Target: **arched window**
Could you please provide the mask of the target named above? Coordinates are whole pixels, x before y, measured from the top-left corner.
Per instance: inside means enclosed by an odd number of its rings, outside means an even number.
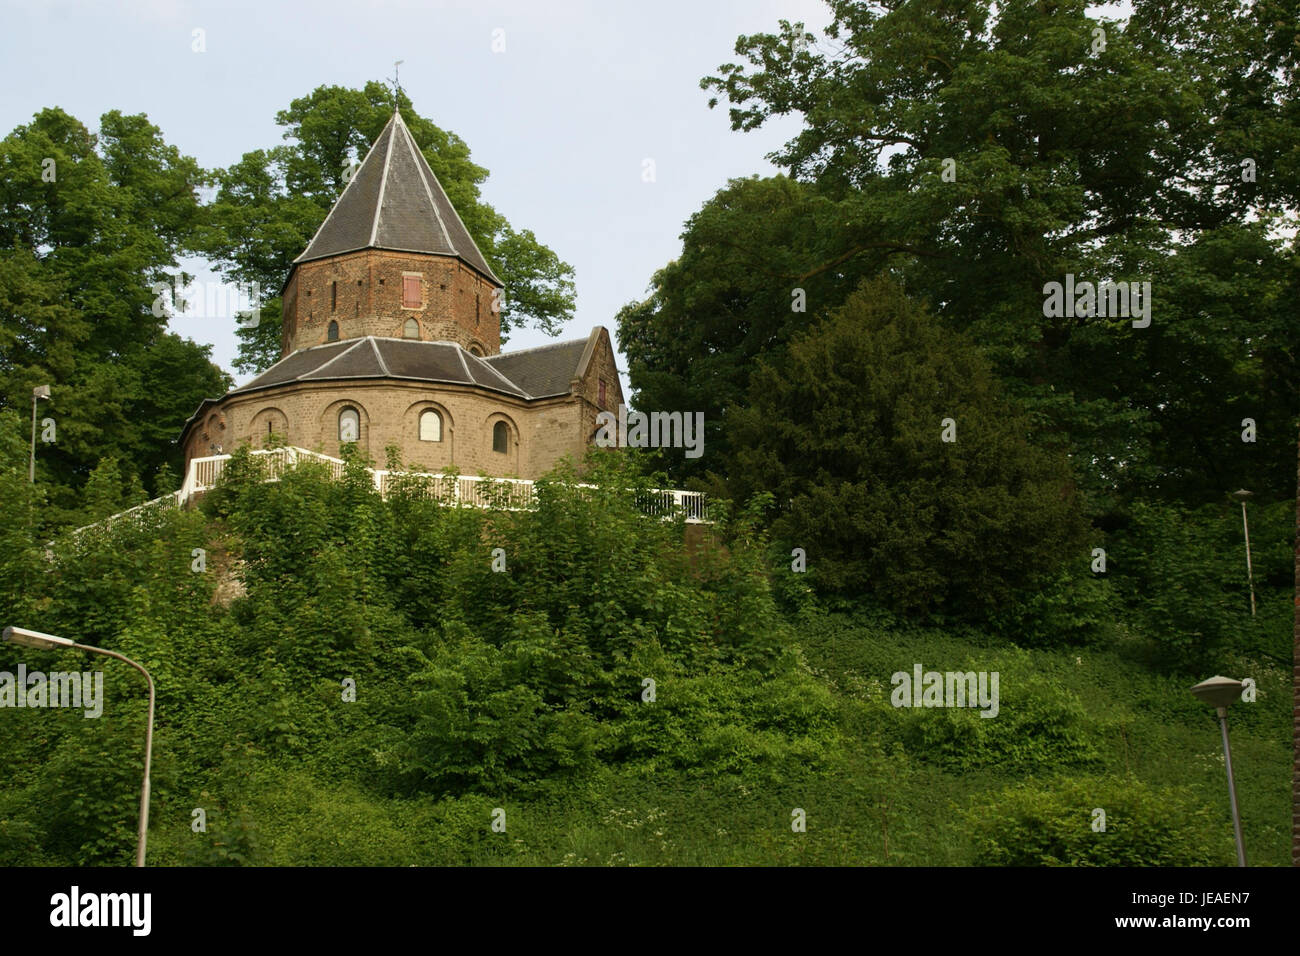
[[[483,357],[483,352],[481,348],[476,344],[472,344],[469,348],[470,353],[478,357]]]
[[[441,441],[442,422],[441,417],[437,411],[430,409],[421,413],[419,420],[419,437],[421,441],[437,442]]]
[[[403,332],[403,337],[407,339],[420,339],[420,331],[418,322],[413,317],[405,321]]]
[[[499,421],[494,424],[493,431],[493,451],[504,454],[508,453],[508,449],[510,432],[508,424],[503,421]]]
[[[327,341],[333,342],[339,340],[339,327],[337,321],[332,320],[329,324],[327,330]]]
[[[338,439],[340,443],[351,443],[359,440],[360,423],[359,414],[355,408],[348,407],[343,409],[339,415]]]

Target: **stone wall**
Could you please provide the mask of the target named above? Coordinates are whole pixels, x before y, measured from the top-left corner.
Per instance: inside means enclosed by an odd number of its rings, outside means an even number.
[[[186,458],[233,452],[241,442],[264,448],[270,433],[278,433],[288,444],[339,456],[339,416],[346,407],[356,409],[360,425],[357,446],[383,468],[389,443],[398,445],[406,469],[438,471],[452,467],[462,473],[535,478],[545,473],[566,453],[581,461],[588,435],[582,431],[586,403],[568,395],[530,402],[475,387],[394,381],[354,383],[294,383],[229,397],[204,412],[201,422],[196,423],[187,439]],[[435,411],[441,418],[440,441],[420,440],[420,416],[427,410]],[[509,439],[505,454],[493,450],[493,428],[498,421],[506,423]]]

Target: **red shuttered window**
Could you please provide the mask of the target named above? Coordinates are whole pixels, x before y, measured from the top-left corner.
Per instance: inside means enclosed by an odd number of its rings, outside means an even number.
[[[421,280],[419,276],[403,276],[403,307],[408,308],[419,308],[421,304]]]

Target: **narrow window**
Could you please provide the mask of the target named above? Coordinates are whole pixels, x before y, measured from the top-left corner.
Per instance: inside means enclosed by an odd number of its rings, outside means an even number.
[[[407,339],[420,339],[419,323],[414,318],[410,318],[404,323],[403,337]]]
[[[337,282],[331,282],[331,311],[335,311],[337,306]]]
[[[337,321],[331,321],[328,326],[327,335],[327,340],[331,342],[337,341],[339,338],[339,329]]]
[[[339,415],[338,439],[340,443],[349,443],[359,441],[359,414],[356,409],[350,407],[342,410]]]
[[[475,322],[476,328],[480,323],[480,296],[476,292],[475,303],[476,310],[475,315]]]
[[[598,404],[602,407],[604,407],[606,403],[606,382],[601,378],[599,381],[598,394]]]
[[[509,434],[509,427],[504,421],[499,421],[494,425],[493,432],[493,452],[505,454],[508,452]]]
[[[419,308],[421,303],[421,280],[419,276],[403,276],[403,308]]]
[[[437,442],[441,441],[441,417],[436,410],[427,410],[421,413],[419,421],[419,437],[421,441]]]

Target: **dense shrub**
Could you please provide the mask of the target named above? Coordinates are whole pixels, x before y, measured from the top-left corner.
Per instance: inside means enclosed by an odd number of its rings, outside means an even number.
[[[1098,763],[1100,756],[1095,745],[1099,728],[1074,695],[1044,679],[1009,680],[1002,674],[999,687],[999,709],[995,717],[982,717],[980,708],[912,708],[899,711],[905,745],[914,756],[953,772],[992,768],[1005,773],[1040,773],[1068,767],[1086,767]]]
[[[1142,633],[1155,643],[1167,660],[1204,667],[1221,662],[1228,649],[1263,651],[1278,660],[1289,659],[1290,619],[1292,615],[1294,508],[1289,502],[1250,507],[1252,555],[1258,606],[1257,617],[1251,616],[1240,507],[1232,501],[1191,510],[1165,505],[1136,502],[1129,509],[1130,523],[1117,534],[1107,554],[1114,586],[1122,593]]]
[[[975,864],[1005,866],[1190,866],[1225,865],[1231,862],[1231,823],[1225,832],[1223,820],[1181,790],[1152,788],[1135,779],[1084,779],[1026,782],[1001,790],[989,800],[972,805],[965,814],[974,835]],[[1094,830],[1097,809],[1104,810],[1105,831]]]

